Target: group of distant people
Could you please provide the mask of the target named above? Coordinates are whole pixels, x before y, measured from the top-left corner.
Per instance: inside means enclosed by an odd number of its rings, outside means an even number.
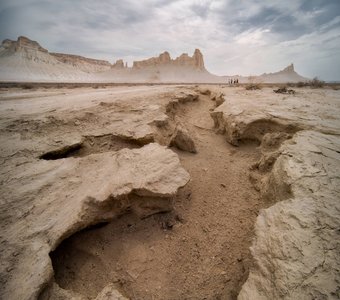
[[[228,84],[231,85],[240,83],[239,82],[239,80],[237,79],[232,79],[232,78],[228,80]]]

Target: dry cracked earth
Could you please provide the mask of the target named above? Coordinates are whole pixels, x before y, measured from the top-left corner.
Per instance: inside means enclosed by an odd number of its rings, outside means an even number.
[[[247,91],[241,87],[205,86],[144,86],[59,88],[23,90],[14,88],[0,90],[0,194],[0,299],[273,299],[340,299],[340,205],[339,201],[340,183],[340,92],[329,89],[299,89],[295,95],[276,95],[270,87],[259,91]]]

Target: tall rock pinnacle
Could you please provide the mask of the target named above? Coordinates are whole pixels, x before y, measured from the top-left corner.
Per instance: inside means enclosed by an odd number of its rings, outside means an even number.
[[[204,70],[205,69],[204,64],[203,56],[199,49],[195,49],[194,55],[193,56],[195,67],[196,67],[201,70]]]

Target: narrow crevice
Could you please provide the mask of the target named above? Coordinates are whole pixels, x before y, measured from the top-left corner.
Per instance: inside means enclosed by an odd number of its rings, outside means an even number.
[[[82,143],[75,143],[77,144],[68,145],[58,149],[47,152],[38,157],[40,158],[38,159],[49,160],[55,160],[64,158],[76,155],[77,152],[83,147]]]
[[[174,99],[170,100],[165,109],[166,118],[154,121],[152,125],[153,125],[155,133],[154,132],[155,139],[159,144],[164,145],[171,147],[175,147],[180,150],[192,153],[197,153],[197,151],[194,140],[191,134],[184,124],[180,120],[179,116],[182,112],[181,107],[187,103],[191,103],[195,102],[199,100],[199,96],[195,93],[180,93],[174,97]]]
[[[96,153],[100,153],[112,151],[118,151],[125,148],[132,149],[136,148],[140,148],[145,144],[135,140],[114,135],[108,134],[109,135],[93,136],[84,136],[81,142],[70,145],[65,146],[58,149],[47,152],[41,155],[38,159],[50,160],[54,160],[72,157],[83,157],[92,154]]]

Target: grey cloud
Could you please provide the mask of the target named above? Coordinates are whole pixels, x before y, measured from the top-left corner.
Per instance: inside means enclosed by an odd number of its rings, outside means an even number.
[[[202,18],[206,18],[208,16],[210,9],[210,7],[211,3],[195,3],[190,6],[192,7],[190,7],[194,14]]]

